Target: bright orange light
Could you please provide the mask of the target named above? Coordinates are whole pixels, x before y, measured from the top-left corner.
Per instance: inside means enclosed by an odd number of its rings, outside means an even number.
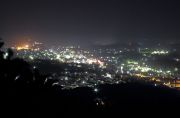
[[[19,46],[15,48],[18,50],[26,50],[30,49],[29,46],[30,45],[25,45],[23,46]]]
[[[22,49],[22,47],[18,47],[15,49],[20,50]]]
[[[29,48],[29,45],[25,45],[26,48]]]

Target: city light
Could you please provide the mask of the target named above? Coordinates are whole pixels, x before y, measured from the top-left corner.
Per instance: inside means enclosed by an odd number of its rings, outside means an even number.
[[[85,50],[71,46],[67,47],[59,47],[55,48],[43,49],[39,46],[42,46],[42,43],[37,43],[40,44],[35,46],[25,45],[16,49],[16,56],[23,58],[29,61],[35,61],[36,59],[45,60],[58,61],[58,63],[65,63],[70,65],[75,68],[79,69],[83,68],[83,64],[87,65],[89,70],[94,71],[93,73],[89,71],[83,72],[74,72],[74,73],[66,71],[64,73],[65,76],[59,76],[61,82],[59,82],[60,86],[62,84],[66,88],[73,88],[83,86],[95,87],[96,85],[109,83],[107,84],[118,84],[127,81],[120,79],[134,77],[138,79],[151,82],[155,82],[157,86],[159,84],[170,87],[174,77],[179,73],[179,67],[174,67],[173,69],[169,68],[162,68],[157,66],[153,66],[147,62],[153,59],[153,55],[165,55],[170,53],[170,51],[163,50],[151,50],[147,48],[146,51],[138,51],[142,58],[136,59],[132,59],[130,55],[129,58],[123,58],[123,52],[129,53],[130,51],[129,49],[119,50],[113,49],[101,50],[103,49],[95,50],[91,51]],[[101,56],[102,52],[106,54],[106,56]],[[178,59],[172,59],[178,63]],[[99,90],[97,88],[93,90],[96,92]],[[42,49],[40,50],[34,50],[36,49]],[[108,71],[111,70],[111,73]],[[146,56],[143,55],[146,54]]]
[[[94,92],[98,93],[96,92],[100,91],[96,88],[94,88]]]
[[[162,55],[160,54],[164,55],[162,54],[168,54],[170,52],[162,50],[161,51],[157,50],[158,51],[154,51],[150,54],[155,54]]]

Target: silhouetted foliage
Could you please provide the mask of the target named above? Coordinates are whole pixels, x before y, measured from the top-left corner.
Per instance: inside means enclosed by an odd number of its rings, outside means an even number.
[[[4,59],[3,58],[4,53],[1,49],[3,46],[4,44],[1,40],[3,39],[0,38],[0,60]]]
[[[5,43],[1,41],[2,39],[0,37],[0,47],[1,49],[4,44]]]
[[[14,54],[12,49],[8,48],[7,53],[8,53],[7,58],[8,60],[12,59],[12,58]]]

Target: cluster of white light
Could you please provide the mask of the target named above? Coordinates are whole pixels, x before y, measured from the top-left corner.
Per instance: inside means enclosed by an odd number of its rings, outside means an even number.
[[[73,49],[70,48],[70,49],[65,48],[67,49],[59,50],[61,51],[52,49],[39,51],[38,52],[33,50],[18,50],[18,52],[21,52],[19,53],[16,54],[18,54],[25,58],[27,58],[31,60],[38,59],[42,59],[57,60],[64,63],[75,63],[82,64],[80,63],[85,64],[96,64],[100,66],[101,67],[105,67],[103,62],[98,59],[94,58],[93,55],[89,55],[87,52],[85,56],[82,52],[78,51],[74,51]],[[24,53],[21,54],[21,53],[22,52]]]
[[[172,75],[172,71],[168,70],[157,69],[150,67],[144,63],[141,64],[135,61],[127,61],[127,63],[125,64],[121,64],[120,69],[121,73],[125,71],[124,70],[125,66],[128,70],[134,73],[142,73],[140,74],[145,73],[151,76],[152,74],[150,73],[153,73],[157,75],[170,76]]]
[[[69,49],[66,49],[66,50],[59,52],[52,51],[52,52],[55,56],[56,58],[54,59],[56,59],[63,62],[72,63],[77,63],[92,64],[97,64],[101,67],[104,67],[104,63],[101,61],[97,59],[93,58],[89,58],[86,56],[82,54]]]
[[[8,55],[7,51],[3,56],[4,59],[7,59]]]
[[[165,54],[168,54],[170,52],[162,50],[160,51],[154,51],[150,54],[154,54],[152,55],[156,54],[160,55],[163,54],[161,55]]]

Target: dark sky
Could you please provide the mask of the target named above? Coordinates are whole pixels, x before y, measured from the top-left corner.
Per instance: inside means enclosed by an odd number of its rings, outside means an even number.
[[[180,37],[180,4],[179,0],[80,0],[46,0],[42,1],[34,0],[11,0],[13,1],[5,0],[1,0],[0,5],[0,36],[4,39],[6,43],[15,42],[16,40],[20,41],[29,39],[36,40],[49,44],[59,44],[63,45],[68,44],[78,44],[82,45],[97,44],[109,44],[118,42],[131,41],[142,41],[146,40],[151,41],[157,40],[161,42],[168,41],[179,41]]]

